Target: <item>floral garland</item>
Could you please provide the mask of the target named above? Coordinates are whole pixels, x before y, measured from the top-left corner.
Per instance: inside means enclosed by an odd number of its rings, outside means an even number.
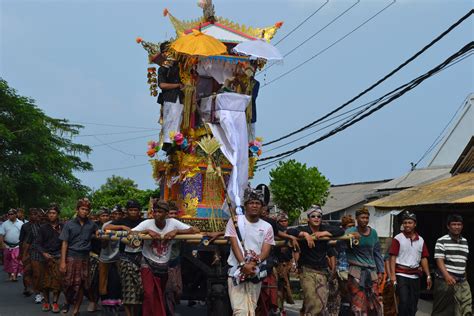
[[[253,157],[254,156],[260,156],[262,153],[262,140],[264,140],[260,137],[257,137],[256,139],[250,142],[249,143],[249,150]]]

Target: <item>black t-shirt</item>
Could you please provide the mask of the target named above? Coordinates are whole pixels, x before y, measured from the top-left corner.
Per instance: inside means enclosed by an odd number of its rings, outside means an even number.
[[[121,226],[125,226],[130,228],[132,229],[139,225],[143,220],[141,218],[133,220],[128,218],[124,218],[116,221],[112,221],[111,225]],[[124,252],[125,248],[125,244],[121,242],[119,247],[120,251],[120,252]]]
[[[326,256],[331,257],[336,256],[336,252],[334,248],[328,244],[328,241],[315,241],[315,248],[309,248],[306,240],[300,240],[299,243],[301,251],[299,262],[298,261],[299,266],[306,266],[315,269],[319,270],[326,269],[328,266]],[[344,231],[342,228],[334,226],[321,224],[319,231],[327,231],[331,233],[333,237],[343,236]],[[312,234],[313,232],[309,226],[310,225],[302,226],[294,228],[289,229],[287,232],[288,234],[293,236],[298,237],[299,233],[303,231]]]
[[[172,84],[180,83],[179,68],[176,63],[169,67],[161,66],[158,70],[158,84],[165,83],[174,83]],[[163,102],[170,102],[175,103],[179,99],[180,103],[184,102],[183,101],[183,92],[178,87],[174,89],[162,89],[161,96]]]

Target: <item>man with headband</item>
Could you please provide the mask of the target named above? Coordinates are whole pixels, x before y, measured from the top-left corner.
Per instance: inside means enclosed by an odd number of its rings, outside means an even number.
[[[275,244],[273,230],[271,225],[260,218],[262,206],[264,205],[263,192],[249,188],[245,192],[244,199],[245,215],[237,215],[238,233],[232,219],[229,219],[226,227],[225,236],[229,238],[231,246],[231,252],[227,261],[230,267],[229,271],[228,286],[229,297],[234,316],[253,316],[257,307],[257,302],[261,289],[260,268],[270,254],[271,246]]]
[[[302,314],[314,316],[319,315],[326,310],[328,295],[328,280],[329,276],[328,265],[328,257],[333,259],[331,269],[334,274],[335,268],[335,251],[333,247],[329,245],[327,240],[316,240],[325,237],[337,237],[344,234],[344,230],[339,227],[322,224],[322,211],[319,206],[315,205],[305,212],[308,218],[308,225],[302,226],[288,230],[288,234],[300,238],[305,238],[299,242],[301,253],[298,261],[300,282],[303,292],[303,301]]]
[[[415,316],[420,292],[420,277],[424,271],[427,276],[427,289],[429,290],[432,286],[428,262],[429,252],[424,240],[416,231],[417,222],[416,215],[412,213],[406,212],[403,216],[403,231],[394,237],[389,251],[390,257],[390,279],[392,280],[398,295],[398,311],[399,315]]]
[[[381,302],[379,298],[379,283],[381,282],[384,271],[384,264],[379,239],[376,230],[368,226],[370,214],[367,208],[363,208],[356,211],[356,216],[357,226],[346,230],[346,234],[356,234],[360,236],[359,242],[358,246],[347,249],[347,258],[349,265],[348,291],[351,296],[351,306],[352,310],[355,315],[375,315],[379,316],[383,315],[383,310]]]

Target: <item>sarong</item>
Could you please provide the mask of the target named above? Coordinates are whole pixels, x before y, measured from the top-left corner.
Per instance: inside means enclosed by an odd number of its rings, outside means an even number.
[[[328,314],[331,316],[339,316],[339,314],[341,303],[341,296],[340,294],[338,281],[337,277],[333,277],[335,278],[330,278],[328,282],[329,287],[328,304],[327,302],[328,310]]]
[[[42,289],[42,288],[44,269],[43,261],[39,261],[35,260],[34,261],[32,257],[31,263],[32,275],[32,288],[35,293],[39,293]]]
[[[88,298],[90,301],[97,302],[99,297],[99,263],[98,256],[94,253],[90,253],[89,261],[90,273],[89,271],[90,281],[90,286],[88,290]]]
[[[180,127],[182,120],[184,105],[179,102],[179,98],[177,98],[176,102],[164,102],[163,107],[163,122],[162,127],[164,140],[163,138],[163,143],[172,143],[172,140],[170,138],[170,132],[180,133]]]
[[[140,271],[143,285],[144,294],[143,303],[142,307],[143,315],[158,316],[166,316],[165,298],[164,294],[166,286],[166,274],[159,276],[154,275],[150,268],[142,267]]]
[[[368,316],[366,315],[383,316],[383,309],[381,301],[378,298],[378,285],[376,281],[370,281],[371,287],[366,287],[359,285],[359,282],[351,275],[349,275],[348,284],[348,290],[351,297],[351,302],[352,310],[355,316]]]
[[[284,308],[284,302],[290,304],[294,304],[293,296],[289,279],[289,275],[291,268],[291,262],[280,262],[276,268],[277,272],[278,290],[278,299],[279,303],[278,304],[280,308]]]
[[[21,263],[22,261],[23,279],[23,283],[25,288],[28,288],[32,286],[33,281],[33,277],[31,263],[31,257],[27,254],[22,257]]]
[[[432,316],[459,316],[472,315],[472,299],[470,287],[466,280],[460,281],[453,286],[449,286],[443,278],[436,278],[435,281],[433,294],[434,298]]]
[[[233,316],[255,316],[255,312],[257,305],[257,301],[260,293],[261,287],[261,283],[244,282],[234,285],[232,278],[228,278],[228,289],[230,301],[233,312]]]
[[[166,285],[165,294],[167,309],[170,314],[174,316],[174,310],[176,305],[179,301],[182,294],[182,286],[181,265],[179,264],[173,267],[169,267],[168,272],[168,279]]]
[[[397,314],[395,304],[397,303],[395,300],[395,291],[392,282],[386,282],[382,292],[383,300],[383,304],[384,316],[397,316]]]
[[[105,263],[99,262],[99,292],[101,300],[102,305],[112,307],[121,305],[122,302],[121,297],[122,295],[120,278],[119,271],[119,262]]]
[[[57,292],[61,291],[61,275],[59,269],[60,262],[60,258],[54,258],[43,261],[43,269],[44,271],[42,283],[42,290],[48,290]]]
[[[22,265],[20,260],[19,259],[20,249],[19,247],[15,247],[13,248],[5,248],[3,252],[4,256],[4,271],[10,274],[17,274],[22,272]]]
[[[256,315],[262,316],[266,316],[278,309],[278,290],[277,281],[276,277],[274,273],[270,273],[267,277],[262,280],[262,284],[260,293],[257,304]]]
[[[302,315],[314,316],[327,315],[327,302],[329,293],[328,288],[328,272],[316,270],[304,266],[299,274],[301,287],[303,292],[303,300]]]
[[[120,273],[122,288],[123,304],[142,304],[143,300],[143,289],[142,282],[140,274],[140,268],[141,252],[136,254],[123,254],[120,261]]]
[[[86,290],[90,287],[89,264],[89,258],[80,258],[66,257],[66,273],[64,279],[64,291],[66,298],[67,303],[73,304],[78,301],[81,287]]]

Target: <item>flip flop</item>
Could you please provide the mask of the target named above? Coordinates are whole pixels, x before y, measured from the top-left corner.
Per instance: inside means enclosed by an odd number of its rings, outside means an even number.
[[[70,305],[66,303],[65,305],[64,303],[61,309],[61,313],[66,314],[69,312],[70,306]]]

